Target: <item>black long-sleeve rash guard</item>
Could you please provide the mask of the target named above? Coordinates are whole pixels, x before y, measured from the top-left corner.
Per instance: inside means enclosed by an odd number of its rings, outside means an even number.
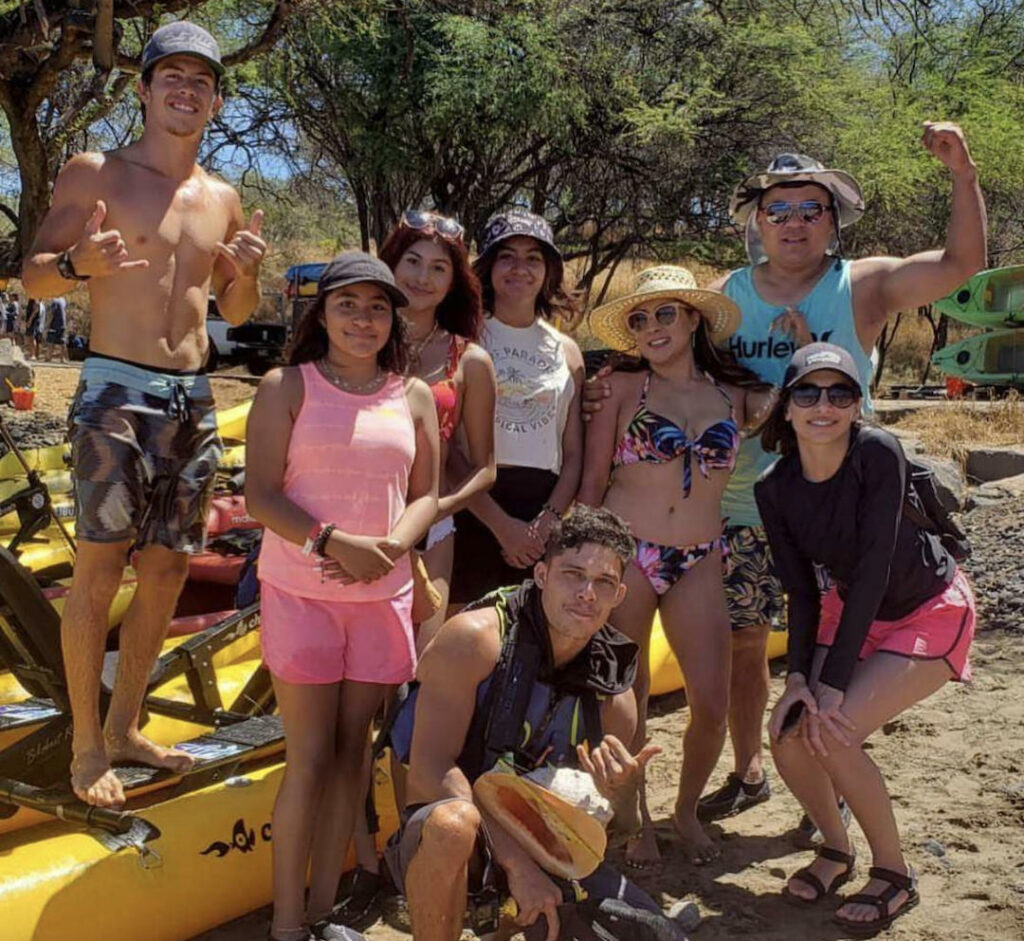
[[[901,516],[906,489],[906,460],[897,438],[881,429],[862,426],[852,434],[850,448],[840,468],[830,479],[815,483],[804,478],[797,452],[779,459],[755,486],[755,496],[767,533],[776,570],[788,595],[789,670],[809,678],[821,612],[820,593],[814,565],[822,566],[836,585],[844,604],[835,639],[822,667],[821,682],[845,691],[856,666],[861,648],[873,620],[899,620],[945,589],[955,574],[956,564],[935,539]]]

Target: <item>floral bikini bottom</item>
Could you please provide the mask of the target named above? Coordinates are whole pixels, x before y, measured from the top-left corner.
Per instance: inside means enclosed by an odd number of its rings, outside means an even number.
[[[669,591],[682,577],[688,570],[717,549],[722,549],[723,559],[728,552],[725,536],[720,536],[711,541],[688,546],[676,547],[663,545],[639,539],[635,539],[637,551],[634,563],[647,579],[656,593],[660,596]]]

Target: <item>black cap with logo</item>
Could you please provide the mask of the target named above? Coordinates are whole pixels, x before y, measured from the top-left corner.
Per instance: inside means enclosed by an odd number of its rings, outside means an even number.
[[[815,342],[802,347],[795,352],[787,368],[783,382],[783,388],[789,388],[811,373],[821,370],[832,370],[843,374],[853,381],[859,389],[861,382],[858,369],[852,356],[843,348],[833,344],[821,342]]]
[[[392,271],[384,262],[366,253],[359,251],[348,251],[339,255],[326,266],[318,282],[318,293],[322,295],[332,290],[356,283],[369,282],[381,287],[389,296],[396,307],[408,306],[408,298],[396,285]]]
[[[188,55],[198,58],[207,63],[218,77],[223,75],[225,71],[217,42],[211,34],[198,25],[188,21],[182,20],[165,25],[156,30],[144,48],[141,65],[143,73],[160,60],[175,55]]]

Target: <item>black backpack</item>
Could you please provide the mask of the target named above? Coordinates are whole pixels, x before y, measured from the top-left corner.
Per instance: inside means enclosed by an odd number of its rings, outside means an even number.
[[[971,556],[971,548],[968,538],[953,519],[939,497],[934,471],[926,465],[907,459],[907,490],[903,507],[903,516],[925,531],[936,536],[943,547],[958,564]]]

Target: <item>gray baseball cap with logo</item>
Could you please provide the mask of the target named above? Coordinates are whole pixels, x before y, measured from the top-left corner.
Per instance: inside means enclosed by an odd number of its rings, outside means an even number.
[[[143,73],[162,59],[175,55],[190,55],[207,63],[218,77],[224,74],[225,68],[222,63],[218,43],[210,33],[196,24],[185,20],[164,25],[155,31],[143,50],[141,66]]]

